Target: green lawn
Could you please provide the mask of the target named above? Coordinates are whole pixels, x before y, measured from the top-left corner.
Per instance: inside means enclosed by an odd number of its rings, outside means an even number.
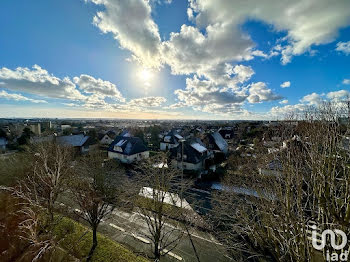
[[[80,260],[84,258],[88,253],[91,247],[92,243],[92,232],[86,227],[82,225],[67,217],[63,217],[55,228],[54,232],[58,239],[62,239],[60,242],[60,246],[70,254]],[[143,257],[135,255],[134,253],[123,246],[102,235],[98,233],[98,245],[93,256],[92,261],[97,262],[109,262],[107,261],[116,262],[150,262]]]

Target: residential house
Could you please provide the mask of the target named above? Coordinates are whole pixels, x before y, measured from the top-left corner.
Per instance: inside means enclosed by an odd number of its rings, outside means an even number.
[[[34,136],[30,138],[30,142],[33,144],[45,143],[49,143],[54,142],[56,138],[56,134],[52,135],[46,136]]]
[[[171,149],[171,155],[173,159],[172,162],[173,165],[180,169],[182,168],[189,171],[200,171],[206,168],[206,163],[212,156],[211,152],[206,148],[202,141],[198,137],[191,140],[184,142],[183,146],[179,146]]]
[[[160,149],[161,151],[165,151],[178,147],[178,146],[184,138],[177,132],[178,131],[173,130],[166,135],[165,135],[160,143]]]
[[[62,131],[67,130],[72,128],[71,125],[66,124],[62,124],[61,127],[61,129]]]
[[[119,136],[126,137],[132,137],[132,135],[130,131],[128,130],[123,130],[120,134]]]
[[[109,145],[115,140],[109,136],[108,133],[102,134],[104,133],[100,133],[99,135],[98,133],[98,139],[100,143],[100,144],[105,145]]]
[[[223,129],[219,129],[219,131],[218,131],[220,134],[224,139],[228,139],[228,140],[233,138],[234,136],[234,130],[230,128],[231,129],[225,128]]]
[[[149,151],[140,138],[136,137],[124,136],[117,136],[113,142],[110,145],[108,149],[108,158],[113,159],[117,159],[123,163],[127,163],[128,164],[145,159],[149,157]]]
[[[106,132],[107,135],[114,140],[115,136],[116,138],[117,133],[113,130],[110,130]]]
[[[223,154],[226,156],[228,153],[228,144],[218,131],[213,133],[210,133],[205,136],[204,141],[204,142],[208,149],[212,151],[216,154]]]
[[[84,154],[89,152],[90,148],[91,144],[92,146],[92,141],[90,137],[83,134],[77,134],[79,135],[75,135],[61,136],[56,138],[56,142],[60,145],[66,146],[70,146],[74,148],[77,152],[78,153]]]

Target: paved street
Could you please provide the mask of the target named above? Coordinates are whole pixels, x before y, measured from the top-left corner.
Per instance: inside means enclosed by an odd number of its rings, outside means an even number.
[[[142,218],[139,214],[135,213],[132,214],[119,211],[114,211],[110,218],[104,222],[100,229],[104,233],[119,242],[134,247],[138,251],[142,251],[146,252],[151,250],[151,244],[145,236],[147,233],[147,226]],[[204,262],[206,261],[210,262],[215,261],[229,261],[229,259],[224,256],[224,250],[220,243],[217,242],[210,234],[198,231],[190,232],[200,257],[200,261]],[[184,235],[178,246],[169,254],[165,257],[164,261],[197,261],[187,233],[184,231]],[[166,230],[171,230],[172,225],[166,224]],[[182,233],[176,232],[177,236]]]
[[[148,231],[146,222],[142,219],[141,215],[137,213],[128,213],[118,210],[114,210],[110,216],[100,224],[99,231],[114,240],[127,246],[135,252],[145,253],[151,256],[151,244],[147,237]],[[227,261],[231,260],[225,256],[225,252],[223,246],[219,243],[208,233],[197,230],[190,229],[191,236],[200,258],[200,262]],[[183,236],[177,247],[162,258],[162,261],[197,261],[195,254],[191,245],[189,237],[185,231],[183,231]],[[71,202],[66,198],[60,200],[76,211],[78,211],[77,206],[73,207]],[[171,230],[175,226],[168,224],[165,225],[166,230]],[[175,238],[181,234],[180,229],[173,233]]]

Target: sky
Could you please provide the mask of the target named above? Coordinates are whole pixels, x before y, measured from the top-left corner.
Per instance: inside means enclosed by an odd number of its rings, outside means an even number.
[[[0,7],[0,117],[95,118],[166,119],[231,119],[235,120],[258,119],[281,119],[292,112],[300,113],[309,106],[316,106],[324,101],[342,101],[350,95],[350,0],[331,1],[327,0],[144,0],[1,0]]]

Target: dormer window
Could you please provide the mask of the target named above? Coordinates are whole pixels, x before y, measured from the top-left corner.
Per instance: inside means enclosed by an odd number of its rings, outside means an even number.
[[[119,146],[115,145],[114,147],[114,151],[119,152],[123,152],[122,148]]]
[[[126,140],[121,140],[116,144],[114,146],[114,151],[119,152],[123,152],[122,146],[128,141]]]

